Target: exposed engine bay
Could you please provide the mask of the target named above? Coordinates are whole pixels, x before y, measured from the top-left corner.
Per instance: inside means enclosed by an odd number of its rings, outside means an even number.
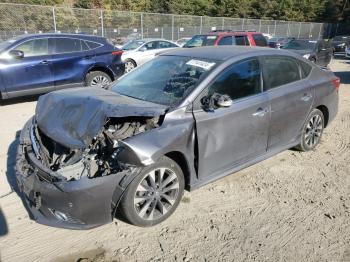
[[[36,126],[31,130],[31,140],[33,149],[37,158],[47,167],[69,181],[72,180],[77,180],[84,176],[91,178],[110,175],[120,172],[131,167],[129,164],[118,161],[118,155],[123,149],[119,143],[120,141],[158,127],[160,124],[160,117],[145,117],[132,117],[108,118],[101,131],[93,138],[91,143],[87,148],[79,149],[70,149],[54,141],[47,136]]]

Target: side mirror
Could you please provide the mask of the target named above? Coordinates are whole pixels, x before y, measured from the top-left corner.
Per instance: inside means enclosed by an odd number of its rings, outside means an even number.
[[[142,52],[143,52],[147,50],[147,48],[146,47],[142,47],[138,50]]]
[[[13,58],[18,59],[22,59],[24,56],[24,52],[19,50],[11,50],[9,53],[9,55]]]
[[[232,99],[227,95],[223,95],[218,93],[214,93],[214,94],[210,96],[206,96],[201,99],[201,102],[205,111],[207,111],[211,112],[218,108],[226,107],[230,107],[233,103]]]

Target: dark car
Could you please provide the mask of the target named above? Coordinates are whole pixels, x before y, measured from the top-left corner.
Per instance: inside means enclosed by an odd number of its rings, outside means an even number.
[[[350,36],[346,36],[342,35],[344,36],[335,36],[332,40],[332,45],[334,49],[334,53],[337,54],[345,54],[346,49],[349,47],[350,47]]]
[[[216,30],[218,31],[213,31],[208,34],[195,35],[188,41],[186,43],[183,47],[188,48],[194,47],[211,46],[231,45],[250,46],[260,46],[264,47],[267,46],[267,41],[263,34],[257,32],[245,31],[232,31]]]
[[[184,189],[192,190],[270,157],[284,150],[295,147],[302,151],[313,150],[320,142],[324,128],[332,121],[337,113],[339,80],[331,71],[324,70],[296,54],[282,50],[266,48],[232,47],[204,47],[191,49],[177,49],[161,55],[125,75],[106,89],[98,88],[74,89],[52,92],[40,97],[37,106],[35,116],[26,123],[21,133],[17,159],[16,174],[19,187],[39,223],[68,228],[91,228],[111,221],[116,215],[137,226],[150,226],[161,222],[172,214],[180,202]]]
[[[105,38],[95,36],[71,34],[40,34],[36,35],[23,35],[0,43],[0,98],[4,99],[9,98],[28,95],[40,94],[63,88],[82,86],[84,85],[91,86],[97,85],[102,86],[106,85],[117,78],[124,73],[124,65],[121,59],[122,51],[109,44]]]
[[[298,39],[294,39],[285,44],[283,48],[289,50],[298,54],[320,66],[326,67],[331,62],[333,55],[333,50],[331,41],[323,40],[318,40]]]
[[[268,40],[268,43],[269,47],[274,48],[283,48],[284,45],[295,38],[289,37],[282,37],[276,36]]]

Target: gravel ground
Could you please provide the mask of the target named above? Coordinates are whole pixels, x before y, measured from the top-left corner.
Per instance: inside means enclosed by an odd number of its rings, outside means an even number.
[[[13,177],[15,149],[18,143],[18,132],[26,121],[34,112],[36,101],[32,100],[12,101],[0,107],[0,126],[0,261],[182,261],[350,261],[350,166],[349,162],[350,150],[350,62],[345,60],[334,60],[330,66],[341,78],[339,113],[337,117],[325,131],[322,143],[315,152],[301,153],[289,150],[249,168],[185,195],[177,211],[166,222],[151,228],[137,228],[118,221],[89,231],[74,231],[53,228],[37,224],[29,219],[28,215],[19,197],[11,188],[15,185]]]

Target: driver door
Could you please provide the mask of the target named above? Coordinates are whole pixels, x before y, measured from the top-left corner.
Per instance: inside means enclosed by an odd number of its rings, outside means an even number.
[[[140,65],[154,58],[156,53],[157,53],[159,45],[159,41],[152,41],[145,44],[141,47],[140,48],[138,52],[140,53],[140,57],[138,60],[138,65]]]
[[[201,180],[205,180],[222,175],[222,173],[231,169],[236,165],[241,164],[259,155],[266,153],[268,137],[268,129],[270,114],[270,109],[269,100],[266,94],[262,93],[262,79],[260,63],[258,59],[249,59],[234,64],[230,66],[217,77],[203,93],[200,97],[209,97],[214,93],[229,95],[233,102],[231,106],[218,108],[210,111],[205,111],[198,101],[194,102],[194,109],[193,113],[195,118],[198,143],[198,161],[199,175]]]
[[[43,93],[51,91],[54,89],[53,78],[51,64],[51,56],[49,52],[48,38],[39,38],[26,41],[15,47],[14,50],[22,51],[24,54],[24,58],[10,58],[3,61],[6,66],[6,70],[3,74],[6,90],[9,97],[13,97],[25,95],[31,95]]]

